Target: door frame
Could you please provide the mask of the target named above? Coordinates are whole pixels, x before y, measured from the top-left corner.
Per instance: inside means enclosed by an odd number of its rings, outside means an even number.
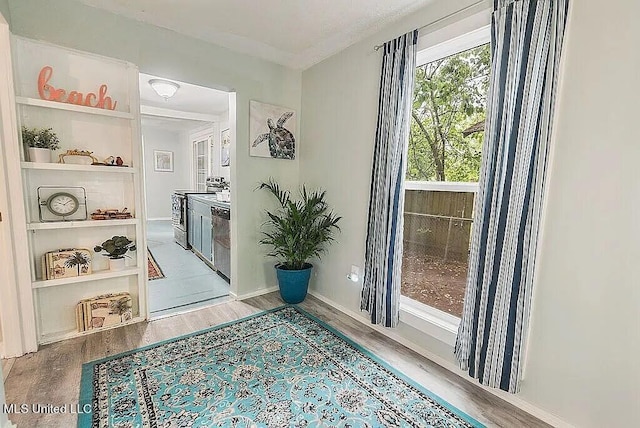
[[[0,313],[2,333],[2,355],[6,357],[14,357],[37,351],[37,335],[31,278],[30,258],[26,225],[26,218],[23,197],[20,162],[20,140],[18,136],[17,118],[11,52],[11,34],[7,23],[0,14],[0,143],[0,173],[3,183],[0,187],[0,210],[2,217],[0,224],[0,258],[9,261],[7,268],[0,270],[0,300],[3,304]]]

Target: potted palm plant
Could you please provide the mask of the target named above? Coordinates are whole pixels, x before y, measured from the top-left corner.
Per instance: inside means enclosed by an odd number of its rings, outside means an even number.
[[[325,200],[326,191],[320,190],[309,193],[303,184],[300,193],[300,199],[296,201],[292,200],[289,191],[282,190],[274,180],[270,178],[269,182],[260,184],[259,189],[265,189],[277,199],[280,205],[278,211],[267,211],[268,219],[263,225],[263,236],[259,243],[272,247],[268,255],[279,258],[280,262],[275,265],[281,297],[284,301],[292,304],[302,302],[306,296],[310,277],[313,266],[309,261],[312,257],[320,257],[325,250],[327,245],[334,240],[334,233],[339,230],[338,223],[341,218],[335,215],[330,209]]]
[[[134,243],[125,236],[113,236],[112,238],[105,241],[99,246],[94,246],[94,251],[97,253],[104,251],[109,258],[109,262],[110,270],[122,270],[125,266],[125,259],[127,251],[135,251],[136,247]]]
[[[45,163],[51,162],[51,151],[59,149],[59,139],[52,129],[53,128],[40,129],[23,126],[21,130],[23,143],[27,145],[28,147],[29,160],[32,162]]]

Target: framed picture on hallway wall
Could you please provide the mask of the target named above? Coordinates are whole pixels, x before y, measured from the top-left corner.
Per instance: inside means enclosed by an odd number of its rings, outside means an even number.
[[[220,153],[221,165],[222,167],[226,167],[230,166],[230,130],[226,129],[221,132],[221,155]]]
[[[166,151],[154,150],[154,170],[160,172],[174,172],[173,161],[173,151]]]

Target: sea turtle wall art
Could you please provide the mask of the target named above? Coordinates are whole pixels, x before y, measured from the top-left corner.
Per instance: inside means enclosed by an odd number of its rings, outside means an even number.
[[[267,104],[255,101],[250,101],[250,155],[255,156],[282,159],[295,159],[296,133],[296,115],[293,109]]]

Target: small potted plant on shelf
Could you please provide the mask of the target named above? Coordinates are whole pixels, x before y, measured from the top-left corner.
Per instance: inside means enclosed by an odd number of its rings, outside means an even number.
[[[59,149],[59,139],[52,129],[53,128],[40,129],[23,126],[22,129],[22,140],[28,147],[29,160],[32,162],[46,163],[51,162],[51,151]]]
[[[94,251],[97,253],[104,251],[109,258],[109,262],[110,270],[123,270],[125,266],[125,257],[130,257],[125,254],[129,251],[135,251],[136,247],[134,243],[125,236],[113,236],[112,238],[105,241],[99,246],[94,246]]]
[[[270,179],[268,183],[262,183],[258,189],[265,189],[275,196],[280,205],[279,210],[273,212],[267,211],[268,219],[263,225],[263,237],[259,242],[272,248],[268,255],[280,258],[281,262],[275,265],[281,297],[285,302],[293,304],[302,302],[306,296],[310,277],[313,266],[309,261],[313,256],[319,258],[326,249],[326,245],[334,240],[334,232],[339,230],[337,224],[341,218],[333,214],[325,200],[325,191],[320,190],[310,193],[303,184],[300,193],[301,200],[296,201],[292,200],[288,191],[283,191],[274,180]]]

